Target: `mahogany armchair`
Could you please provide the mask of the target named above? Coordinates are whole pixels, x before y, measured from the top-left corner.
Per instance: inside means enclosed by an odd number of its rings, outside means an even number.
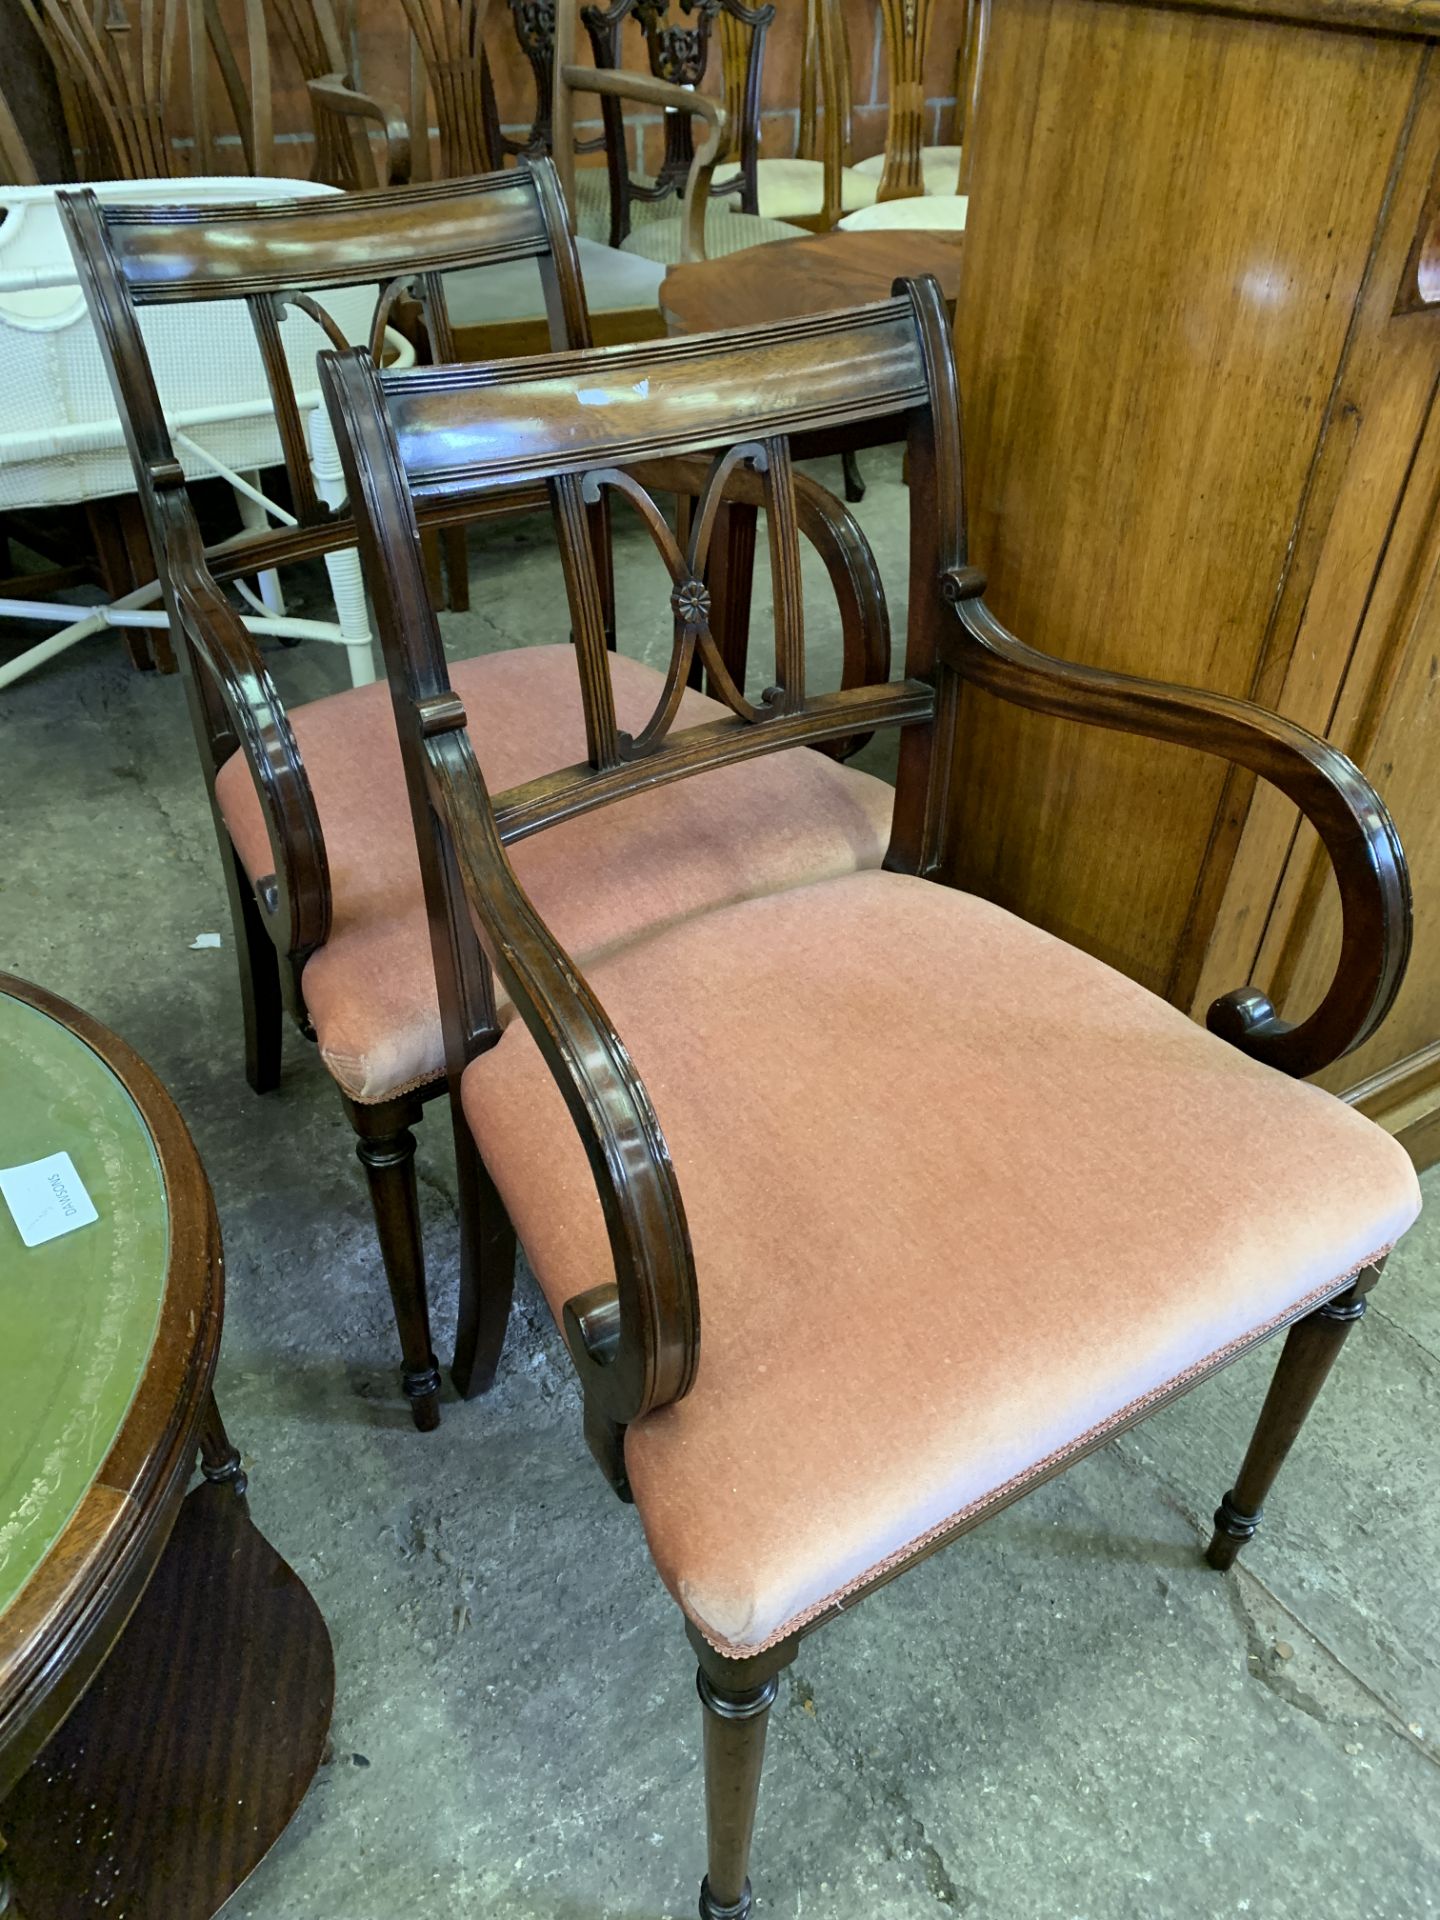
[[[1250,703],[1086,670],[1046,656],[1001,628],[966,557],[958,392],[939,287],[903,281],[889,303],[750,331],[519,363],[381,374],[363,355],[326,356],[323,371],[376,602],[430,908],[452,1099],[483,1214],[486,1339],[503,1335],[517,1231],[583,1381],[587,1440],[613,1488],[632,1502],[699,1658],[709,1822],[705,1920],[749,1915],[748,1865],[768,1708],[801,1636],[1282,1327],[1290,1329],[1251,1450],[1218,1514],[1210,1564],[1229,1566],[1385,1255],[1419,1209],[1414,1171],[1397,1143],[1336,1099],[1294,1080],[1360,1040],[1386,1013],[1405,965],[1410,910],[1404,859],[1382,802],[1343,754]],[[1128,979],[994,906],[942,886],[953,722],[963,691],[1230,757],[1281,787],[1312,821],[1330,853],[1344,902],[1345,946],[1324,1003],[1292,1027],[1252,988],[1219,1001],[1205,1030]],[[862,725],[900,729],[899,785],[885,865],[697,914],[582,966],[525,869],[531,847],[641,796],[657,803]],[[552,493],[564,555],[588,751],[570,768],[502,791],[482,768],[486,697],[451,682],[415,552],[416,516],[452,491],[539,483]],[[912,570],[904,677],[820,695],[806,687],[792,458],[819,424],[898,419],[909,437]],[[697,658],[714,665],[703,576],[707,529],[727,476],[745,467],[763,489],[775,586],[775,675],[758,698],[716,673],[724,713],[687,715],[682,692]],[[601,497],[639,514],[673,577],[674,659],[648,718],[620,715],[582,516]],[[711,482],[682,551],[635,472],[658,452],[711,456]]]
[[[370,353],[403,286],[414,288],[438,353],[448,351],[447,274],[540,272],[557,347],[587,344],[588,318],[555,174],[548,161],[510,172],[386,194],[327,197],[303,211],[277,206],[206,209],[203,225],[180,209],[148,208],[129,219],[80,195],[69,202],[70,233],[112,380],[182,662],[231,905],[244,1006],[246,1079],[261,1094],[279,1085],[284,1010],[314,1040],[338,1088],[366,1172],[403,1355],[402,1385],[421,1429],[438,1423],[440,1378],[433,1356],[415,1183],[413,1122],[445,1084],[439,1014],[403,774],[384,688],[360,686],[288,711],[252,638],[216,584],[241,567],[234,546],[205,553],[149,370],[137,309],[153,298],[245,298],[290,438],[298,432],[275,334],[286,302],[302,306],[343,346],[321,301],[360,279],[375,289]],[[683,820],[642,802],[605,822],[580,822],[535,851],[530,882],[580,952],[609,947],[709,905],[881,861],[891,802],[883,783],[808,753],[742,770],[714,808],[700,792]],[[583,752],[584,736],[560,712],[576,666],[561,620],[546,644],[474,659],[456,668],[456,681],[492,719],[485,757],[499,786],[531,778]],[[886,670],[889,639],[872,555],[844,507],[810,482],[799,504],[806,532],[838,584],[850,678]],[[297,489],[302,526],[244,543],[246,567],[355,539],[345,510],[308,511]],[[532,486],[468,496],[453,489],[426,526],[546,505],[544,491]],[[649,708],[664,680],[637,661],[616,659],[619,712],[629,723]],[[608,605],[608,534],[599,508],[581,513],[597,552],[603,604]],[[658,483],[684,489],[699,483],[683,462],[670,461]],[[455,1376],[464,1393],[486,1383],[462,1357]],[[754,476],[736,475],[735,495],[755,498]],[[719,713],[699,692],[685,695],[689,710]]]

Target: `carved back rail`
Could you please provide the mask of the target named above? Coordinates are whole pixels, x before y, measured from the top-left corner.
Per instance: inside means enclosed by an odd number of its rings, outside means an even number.
[[[141,331],[140,310],[148,305],[240,300],[248,307],[278,422],[299,528],[235,542],[256,567],[280,564],[308,528],[348,524],[317,497],[302,418],[281,334],[281,317],[291,306],[315,320],[334,349],[350,345],[321,302],[328,290],[376,288],[363,352],[377,355],[400,293],[412,288],[423,307],[434,353],[453,352],[442,278],[448,271],[527,258],[538,261],[556,345],[584,345],[591,338],[572,238],[553,165],[542,161],[501,174],[389,191],[274,203],[152,207],[101,205],[91,191],[61,195],[59,203],[120,413],[183,662],[208,777],[241,745],[255,773],[276,862],[273,896],[263,902],[288,931],[277,943],[299,959],[325,939],[329,913],[320,825],[281,702],[242,624],[214,585]],[[176,556],[188,556],[183,591],[177,583]]]
[[[588,320],[562,197],[551,163],[541,160],[532,167],[404,189],[286,202],[208,206],[196,209],[84,202],[87,242],[135,307],[242,299],[248,310],[272,400],[298,519],[303,526],[325,521],[333,511],[317,497],[292,371],[281,336],[281,321],[289,307],[310,316],[335,348],[359,343],[378,356],[402,298],[412,293],[423,312],[432,354],[440,362],[454,357],[454,343],[442,277],[450,271],[527,258],[537,259],[557,337],[575,345],[589,342]],[[318,297],[331,289],[379,286],[365,339],[352,343]],[[159,406],[147,393],[138,404]]]
[[[698,1303],[683,1206],[653,1110],[619,1036],[520,888],[504,848],[530,833],[631,795],[749,757],[885,725],[901,729],[900,783],[888,865],[928,873],[941,860],[948,751],[931,752],[937,728],[936,656],[948,612],[938,583],[964,556],[958,409],[943,299],[930,280],[881,305],[734,333],[484,365],[382,373],[365,354],[322,355],[322,382],[334,421],[391,685],[427,891],[450,1077],[497,1037],[492,967],[551,1065],[587,1149],[610,1230],[616,1278],[571,1305],[566,1332],[585,1381],[590,1430],[619,1427],[688,1390],[699,1352]],[[418,553],[417,512],[427,501],[541,482],[549,489],[563,566],[588,758],[492,799],[487,792],[449,676]],[[911,464],[912,576],[905,678],[816,695],[806,685],[792,440],[868,428],[906,432]],[[588,511],[602,497],[632,506],[661,553],[671,580],[672,655],[653,713],[633,735],[618,727]],[[726,480],[743,466],[759,475],[766,509],[775,601],[775,664],[767,686],[753,699],[723,671],[709,629],[707,566],[713,520]],[[645,463],[707,455],[711,467],[682,542],[644,486]],[[676,731],[678,700],[698,656],[729,716]]]

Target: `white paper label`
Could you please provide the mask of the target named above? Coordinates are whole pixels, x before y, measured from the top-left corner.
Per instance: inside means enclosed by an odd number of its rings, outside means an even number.
[[[60,1152],[37,1161],[0,1170],[0,1188],[25,1246],[32,1248],[97,1220],[98,1215],[68,1152]]]

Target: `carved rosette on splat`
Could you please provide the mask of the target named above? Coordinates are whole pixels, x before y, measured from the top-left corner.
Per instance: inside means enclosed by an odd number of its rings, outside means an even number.
[[[696,664],[704,667],[707,691],[748,725],[804,707],[802,615],[798,595],[798,570],[793,572],[784,560],[794,533],[793,491],[787,442],[743,442],[716,456],[693,514],[690,536],[684,553],[652,495],[627,470],[611,467],[593,469],[582,478],[581,497],[587,506],[598,505],[606,489],[622,495],[634,506],[670,573],[674,639],[664,687],[653,714],[638,734],[616,732],[616,750],[620,760],[636,760],[656,751],[665,742]],[[748,700],[728,670],[711,629],[711,595],[705,579],[715,522],[732,472],[743,465],[764,476],[767,514],[771,529],[772,571],[779,553],[776,597],[776,682],[765,690],[758,705]]]

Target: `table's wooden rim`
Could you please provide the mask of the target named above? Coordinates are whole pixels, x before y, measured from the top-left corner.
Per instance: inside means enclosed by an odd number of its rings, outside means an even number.
[[[0,1798],[7,1791],[82,1693],[130,1615],[163,1552],[193,1469],[200,1425],[218,1354],[223,1308],[221,1237],[208,1180],[184,1122],[166,1090],[133,1049],[93,1018],[47,990],[0,971],[0,992],[51,1017],[81,1039],[119,1079],[141,1115],[157,1155],[169,1214],[168,1259],[155,1339],[136,1393],[111,1449],[69,1521],[0,1620]]]

